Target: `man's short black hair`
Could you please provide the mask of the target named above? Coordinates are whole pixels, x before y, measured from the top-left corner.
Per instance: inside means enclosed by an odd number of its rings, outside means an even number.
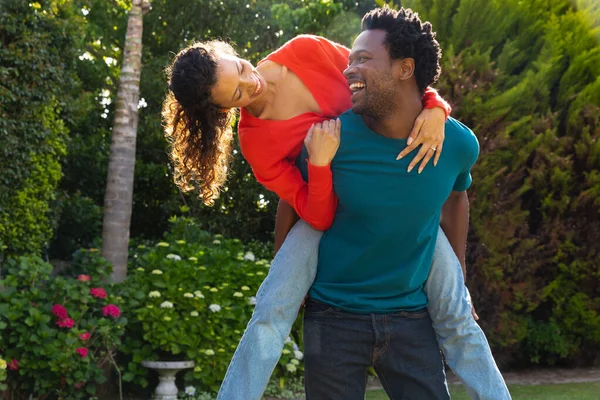
[[[414,73],[419,90],[423,92],[430,85],[436,82],[439,77],[441,70],[440,64],[441,52],[439,44],[435,38],[436,34],[432,30],[432,25],[428,22],[422,22],[416,13],[409,9],[402,8],[398,11],[385,7],[370,10],[362,19],[362,30],[382,30],[387,33],[384,44],[388,51],[391,59],[413,58],[415,62],[415,69]]]

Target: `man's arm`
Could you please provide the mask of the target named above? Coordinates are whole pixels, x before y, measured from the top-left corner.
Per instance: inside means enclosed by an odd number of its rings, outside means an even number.
[[[469,202],[466,190],[461,192],[452,191],[450,195],[442,207],[441,220],[440,224],[450,243],[460,262],[463,272],[466,283],[466,265],[465,261],[466,255],[466,245],[469,223]]]
[[[299,219],[299,217],[293,208],[293,207],[283,200],[280,199],[278,205],[276,217],[275,228],[274,254],[276,254],[282,245],[287,235],[294,225]]]

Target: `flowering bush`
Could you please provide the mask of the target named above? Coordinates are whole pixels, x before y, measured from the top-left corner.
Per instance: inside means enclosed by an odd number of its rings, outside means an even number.
[[[126,320],[120,316],[120,299],[110,294],[110,288],[102,281],[110,272],[110,265],[93,250],[83,251],[74,260],[75,265],[83,261],[89,266],[90,275],[50,277],[53,267],[37,257],[22,257],[7,261],[7,276],[0,283],[4,288],[0,293],[0,351],[3,355],[0,365],[0,383],[8,371],[8,386],[14,398],[27,398],[30,394],[34,398],[56,399],[60,398],[79,399],[89,399],[95,392],[95,383],[101,383],[106,379],[101,366],[112,361],[113,353],[119,344]]]
[[[127,307],[133,314],[128,325],[122,350],[131,357],[124,380],[147,385],[147,370],[140,366],[141,360],[174,359],[195,360],[195,369],[187,371],[186,381],[206,390],[216,391],[253,310],[255,295],[262,281],[268,273],[269,263],[236,239],[226,239],[219,235],[211,235],[203,231],[191,220],[186,217],[172,220],[173,228],[163,241],[150,245],[140,245],[132,252],[128,278],[123,286]],[[288,340],[276,374],[283,378],[301,375],[301,366],[299,360],[302,356],[294,342]]]

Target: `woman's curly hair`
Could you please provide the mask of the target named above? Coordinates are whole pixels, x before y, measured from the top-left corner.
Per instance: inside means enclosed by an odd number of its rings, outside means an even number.
[[[217,81],[217,71],[219,58],[225,54],[236,55],[235,49],[223,41],[214,40],[207,42],[198,42],[180,51],[166,71],[170,88],[162,107],[162,118],[165,135],[171,144],[171,158],[174,165],[174,180],[182,191],[198,190],[205,205],[212,205],[218,197],[221,188],[226,179],[231,156],[231,147],[233,135],[232,125],[236,109],[221,109],[211,101],[211,90]]]

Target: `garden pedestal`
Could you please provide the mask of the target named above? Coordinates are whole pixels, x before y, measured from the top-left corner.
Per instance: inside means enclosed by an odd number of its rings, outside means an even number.
[[[159,375],[159,383],[155,391],[155,395],[153,400],[177,400],[178,390],[175,382],[176,374],[181,370],[194,367],[194,361],[142,361],[142,365],[147,368],[156,370]]]

